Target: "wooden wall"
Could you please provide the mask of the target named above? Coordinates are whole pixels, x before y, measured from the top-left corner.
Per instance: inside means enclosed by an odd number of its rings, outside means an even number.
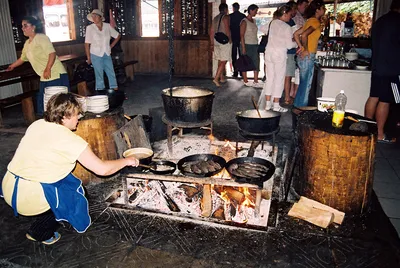
[[[167,74],[169,70],[169,61],[168,40],[142,39],[138,40],[122,40],[121,44],[125,57],[125,61],[136,60],[140,61],[134,67],[135,73],[154,74]],[[175,67],[175,75],[197,77],[210,77],[212,68],[212,58],[209,49],[209,39],[201,40],[174,40]],[[59,44],[55,43],[55,49],[58,55],[74,54],[79,55],[85,55],[84,47],[84,43],[66,44]]]
[[[125,56],[125,60],[137,60],[140,62],[135,65],[135,72],[142,73],[168,73],[169,61],[168,40],[145,40],[122,40],[122,46]],[[175,65],[175,75],[207,77],[211,75],[211,61],[209,49],[209,40],[175,40],[174,43]]]

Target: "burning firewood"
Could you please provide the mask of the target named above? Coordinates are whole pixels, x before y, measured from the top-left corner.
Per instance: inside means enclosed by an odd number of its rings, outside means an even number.
[[[234,202],[239,205],[244,202],[245,198],[245,195],[241,192],[231,187],[224,187],[224,189],[226,193],[229,198],[230,199]]]
[[[189,198],[190,202],[192,198],[200,192],[198,188],[184,184],[181,185],[177,187],[183,189],[187,197],[187,201]]]
[[[212,215],[212,217],[220,220],[225,220],[225,215],[223,206],[220,206],[217,210],[216,209]]]
[[[212,212],[212,202],[211,189],[211,185],[204,185],[203,188],[203,195],[201,201],[201,207],[202,213],[200,214],[204,217],[210,217]]]

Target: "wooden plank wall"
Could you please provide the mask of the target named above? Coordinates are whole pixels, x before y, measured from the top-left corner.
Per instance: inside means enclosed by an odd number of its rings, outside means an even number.
[[[136,60],[140,62],[134,66],[135,73],[154,74],[164,74],[168,73],[169,67],[169,61],[168,40],[149,40],[144,39],[140,40],[123,40],[121,43],[125,56],[125,61]],[[174,40],[175,66],[175,75],[195,77],[207,77],[211,76],[211,54],[209,50],[209,40],[206,39],[202,40]],[[78,44],[62,45],[55,44],[55,50],[59,56],[68,54],[85,55],[84,46],[83,42]]]
[[[135,72],[140,73],[168,73],[169,61],[168,40],[123,40],[121,43],[125,56],[125,60],[138,60],[139,63],[135,65]],[[174,43],[175,65],[175,75],[190,76],[207,77],[211,75],[211,72],[209,64],[210,59],[209,46],[209,40],[175,40]]]

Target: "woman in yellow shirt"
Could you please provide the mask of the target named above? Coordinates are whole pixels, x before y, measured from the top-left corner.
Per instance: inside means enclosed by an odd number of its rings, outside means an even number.
[[[305,12],[307,20],[303,27],[294,33],[295,40],[299,48],[298,51],[298,59],[297,63],[300,71],[300,82],[293,106],[299,107],[308,106],[308,98],[313,77],[315,56],[317,51],[318,41],[321,35],[320,21],[326,10],[322,0],[315,0],[310,3]]]
[[[33,69],[40,78],[40,86],[39,91],[36,97],[37,113],[40,117],[43,115],[44,107],[44,91],[45,87],[54,86],[65,86],[69,88],[69,82],[67,73],[61,61],[57,58],[55,50],[50,40],[43,32],[43,26],[40,20],[39,20],[34,17],[25,17],[22,21],[22,28],[24,35],[29,38],[25,43],[20,58],[9,66],[7,70],[10,71],[28,61],[29,61]]]
[[[80,105],[73,95],[69,93],[61,93],[52,97],[47,104],[47,109],[44,119],[37,120],[29,126],[17,149],[13,158],[7,167],[7,171],[2,181],[0,189],[0,197],[3,191],[4,200],[14,209],[14,213],[26,216],[36,216],[26,235],[29,240],[40,241],[45,244],[52,244],[60,239],[60,234],[56,231],[59,226],[58,221],[67,221],[79,232],[85,232],[92,222],[88,212],[88,203],[85,197],[81,181],[75,177],[71,173],[75,166],[77,161],[86,168],[101,176],[107,176],[115,173],[126,166],[136,166],[140,163],[136,158],[132,157],[109,161],[99,159],[84,140],[73,132],[77,127],[79,115],[81,111]]]

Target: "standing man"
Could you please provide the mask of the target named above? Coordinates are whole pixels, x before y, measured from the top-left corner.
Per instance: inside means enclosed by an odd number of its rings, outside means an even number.
[[[238,78],[238,72],[235,66],[235,63],[238,57],[238,53],[240,57],[240,23],[246,16],[238,10],[240,9],[240,5],[236,2],[232,4],[233,9],[233,13],[229,14],[230,20],[230,28],[232,40],[232,63],[234,70],[233,76]]]
[[[384,132],[384,128],[389,112],[390,103],[400,103],[400,97],[399,93],[400,85],[400,10],[400,0],[393,0],[391,6],[390,11],[376,21],[372,28],[372,67],[370,95],[365,106],[365,116],[371,119],[375,118],[377,122],[378,134],[378,142],[395,142],[387,138]]]
[[[218,87],[222,86],[219,83],[225,83],[224,72],[226,63],[231,60],[232,41],[231,37],[230,26],[230,18],[228,14],[228,8],[227,4],[223,3],[219,5],[220,14],[213,19],[210,31],[210,41],[211,49],[213,52],[213,56],[215,60],[218,60],[218,66],[215,77],[212,82]],[[228,43],[224,44],[219,43],[214,37],[217,32],[225,34],[228,39]]]

